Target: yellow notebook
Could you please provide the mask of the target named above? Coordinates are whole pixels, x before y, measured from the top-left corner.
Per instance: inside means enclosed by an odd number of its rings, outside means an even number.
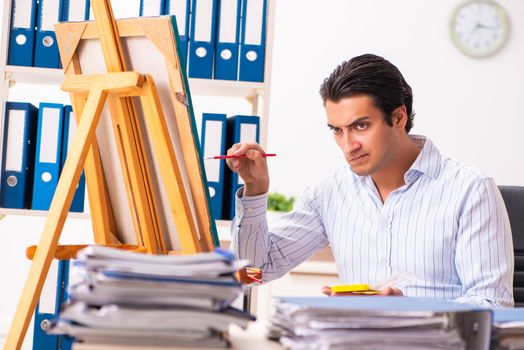
[[[369,288],[371,287],[367,284],[352,284],[348,285],[340,285],[332,286],[331,289],[333,293],[342,293],[361,294],[370,295],[379,294],[379,291],[374,290]]]

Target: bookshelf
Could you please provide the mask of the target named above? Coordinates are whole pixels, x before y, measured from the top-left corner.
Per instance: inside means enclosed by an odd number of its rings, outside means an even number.
[[[188,78],[192,97],[204,96],[217,97],[226,99],[246,99],[251,107],[251,114],[260,116],[260,142],[263,147],[267,147],[267,132],[268,128],[271,78],[271,62],[273,42],[273,32],[275,16],[275,0],[267,0],[266,51],[266,56],[264,72],[264,82],[260,83],[237,81],[215,80]],[[5,104],[9,97],[9,90],[16,84],[31,84],[42,85],[42,90],[49,86],[58,86],[64,81],[64,75],[62,69],[54,69],[6,65],[7,60],[9,33],[11,6],[11,0],[7,0],[3,2],[2,25],[0,36],[0,76],[4,77],[0,85],[0,139],[0,157],[3,150],[3,135]],[[41,216],[45,216],[47,212],[27,209],[16,209],[0,208],[0,215]],[[89,218],[89,213],[71,213],[68,217]],[[217,226],[224,228],[229,225],[230,221],[217,220]]]

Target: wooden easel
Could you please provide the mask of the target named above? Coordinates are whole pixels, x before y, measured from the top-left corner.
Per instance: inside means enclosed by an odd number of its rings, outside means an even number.
[[[194,253],[210,249],[214,243],[200,241],[196,234],[196,230],[179,168],[156,88],[151,76],[127,71],[120,45],[116,22],[113,17],[109,0],[90,0],[92,6],[108,72],[107,74],[85,75],[68,75],[60,88],[70,93],[78,126],[52,201],[42,235],[33,256],[33,261],[12,323],[4,346],[5,350],[20,349],[51,263],[58,249],[61,258],[71,257],[83,246],[58,247],[58,243],[82,170],[85,171],[90,201],[91,216],[96,244],[114,245],[127,250],[129,246],[115,244],[116,232],[97,145],[95,132],[106,100],[109,107],[121,165],[138,243],[138,249],[155,254],[167,254],[159,222],[155,195],[151,185],[151,176],[146,166],[142,132],[139,128],[131,96],[139,96],[144,112],[146,125],[151,137],[155,155],[159,158],[160,170],[177,230],[182,253]]]

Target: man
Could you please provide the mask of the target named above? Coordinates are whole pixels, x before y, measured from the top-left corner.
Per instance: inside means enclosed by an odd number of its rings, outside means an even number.
[[[343,283],[365,283],[375,285],[399,274],[408,274],[417,278],[403,288],[386,288],[382,294],[390,294],[448,299],[466,303],[497,307],[513,306],[512,288],[514,263],[510,225],[502,198],[494,181],[475,169],[467,167],[441,155],[433,143],[427,137],[408,135],[413,124],[412,91],[398,69],[382,57],[366,54],[342,63],[322,84],[320,92],[326,110],[328,126],[348,163],[331,172],[322,183],[306,190],[292,212],[284,216],[277,226],[268,231],[266,213],[269,176],[262,148],[256,144],[237,144],[227,151],[231,155],[246,155],[247,159],[230,159],[227,164],[245,180],[245,187],[237,192],[236,216],[233,223],[233,248],[239,257],[248,259],[263,271],[265,282],[280,277],[323,247],[330,245]]]

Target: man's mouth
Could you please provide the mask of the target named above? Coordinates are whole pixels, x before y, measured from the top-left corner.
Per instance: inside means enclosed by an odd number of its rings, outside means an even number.
[[[360,155],[355,157],[350,158],[349,162],[357,162],[362,161],[365,157],[369,156],[366,154],[362,154],[364,155]]]

